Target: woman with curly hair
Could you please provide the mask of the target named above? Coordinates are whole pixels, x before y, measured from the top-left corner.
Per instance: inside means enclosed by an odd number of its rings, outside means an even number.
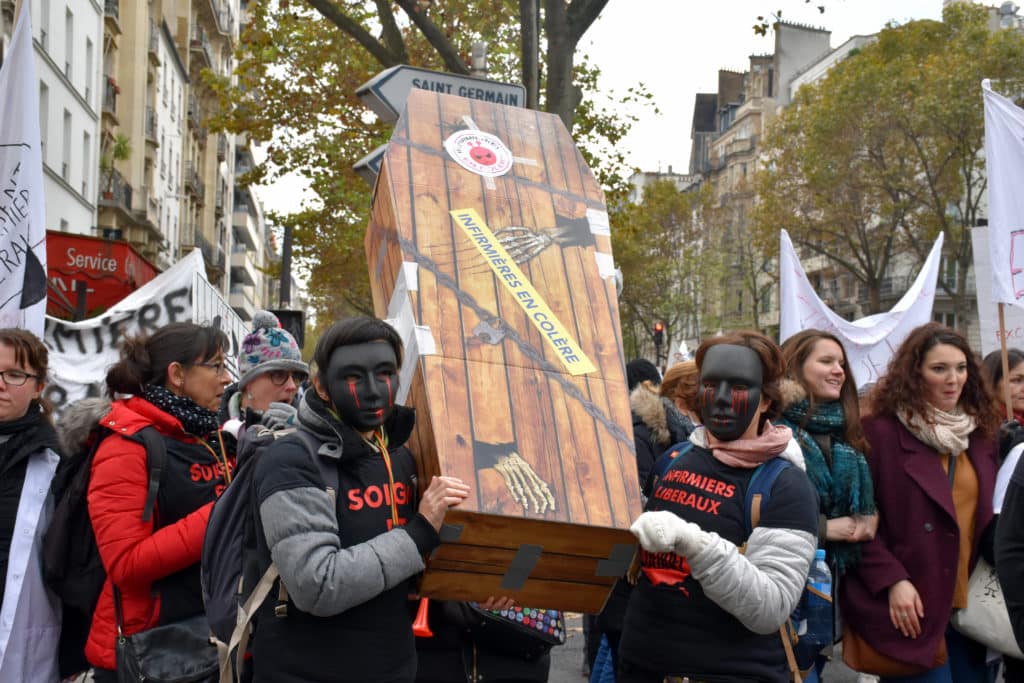
[[[861,562],[851,569],[839,591],[844,621],[855,630],[844,635],[844,650],[850,653],[853,641],[889,661],[883,680],[968,682],[993,680],[985,661],[985,648],[955,631],[950,625],[952,610],[967,606],[968,581],[993,515],[992,498],[996,473],[998,420],[992,410],[992,397],[978,363],[964,336],[953,330],[931,322],[912,331],[893,356],[886,375],[876,385],[870,398],[870,416],[862,422],[870,448],[868,457],[880,519],[876,538],[864,544]]]

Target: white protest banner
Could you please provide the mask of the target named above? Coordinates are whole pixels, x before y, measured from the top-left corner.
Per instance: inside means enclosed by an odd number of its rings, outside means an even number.
[[[972,228],[972,242],[981,345],[981,352],[983,356],[1000,349],[999,326],[997,306],[991,290],[992,283],[989,244],[989,228],[985,227]],[[1016,306],[1004,307],[1004,318],[1008,347],[1024,349],[1024,309]]]
[[[238,365],[241,343],[249,332],[247,325],[223,298],[218,290],[201,275],[197,274],[193,288],[193,321],[201,325],[211,325],[224,331],[228,338],[230,349],[225,353],[227,366],[234,381],[239,378]]]
[[[985,123],[985,150],[988,184],[989,216],[989,249],[992,292],[989,301],[1024,305],[1024,213],[1024,194],[1021,190],[1021,183],[1024,178],[1024,111],[1009,100],[992,91],[987,78],[982,82]]]
[[[912,286],[889,312],[872,315],[850,322],[834,312],[819,298],[802,267],[787,232],[783,229],[780,239],[780,343],[804,329],[816,329],[832,333],[842,342],[858,388],[877,381],[886,370],[889,361],[898,346],[914,327],[930,322],[944,235],[939,235],[922,269]]]
[[[64,405],[87,396],[103,395],[106,372],[119,358],[120,345],[124,338],[142,332],[151,332],[168,323],[193,320],[193,291],[195,278],[204,268],[201,251],[195,249],[172,267],[125,298],[102,315],[81,322],[70,322],[47,316],[44,340],[50,353],[50,382],[44,395],[60,410]]]
[[[24,2],[16,22],[8,54],[0,70],[0,327],[20,327],[41,336],[43,332],[47,293],[45,212],[38,103],[38,88],[29,9],[30,3]]]

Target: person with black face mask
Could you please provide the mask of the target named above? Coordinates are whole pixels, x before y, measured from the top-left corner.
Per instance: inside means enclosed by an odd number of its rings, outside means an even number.
[[[737,332],[709,339],[697,350],[696,359],[700,373],[698,401],[702,423],[690,436],[688,449],[678,453],[654,484],[645,511],[631,527],[641,546],[639,574],[627,608],[618,654],[618,683],[656,683],[671,675],[699,681],[788,681],[790,674],[779,630],[798,603],[817,544],[817,496],[804,471],[803,456],[788,427],[771,424],[781,408],[778,384],[785,372],[781,349],[757,332]],[[745,502],[746,492],[758,466],[775,458],[784,458],[794,465],[781,470],[762,506],[758,525],[748,534],[749,517]]]
[[[416,508],[416,463],[404,444],[414,428],[414,411],[396,404],[402,355],[401,339],[391,326],[373,318],[352,318],[334,324],[321,337],[314,352],[313,390],[305,392],[298,409],[298,428],[313,435],[320,446],[314,457],[299,437],[280,438],[257,460],[254,475],[258,552],[268,553],[278,568],[286,596],[276,587],[257,613],[252,648],[253,681],[385,683],[412,682],[416,674],[416,656],[408,596],[414,587],[411,579],[424,568],[423,557],[439,545],[439,532],[446,510],[464,500],[470,488],[454,477],[433,477]],[[338,490],[332,499],[320,468],[337,468]]]

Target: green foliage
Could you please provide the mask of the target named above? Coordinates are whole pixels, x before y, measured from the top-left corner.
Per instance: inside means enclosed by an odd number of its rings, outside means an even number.
[[[373,191],[350,169],[353,163],[387,141],[392,127],[379,122],[355,96],[356,88],[388,65],[402,63],[444,71],[445,60],[396,4],[379,0],[335,0],[331,2],[269,0],[249,4],[251,20],[243,33],[238,53],[235,85],[206,73],[205,85],[218,95],[220,107],[210,124],[212,129],[243,133],[267,145],[268,157],[242,180],[266,185],[287,174],[298,174],[309,181],[312,198],[293,214],[267,216],[274,224],[293,226],[295,259],[307,280],[311,304],[319,326],[353,312],[373,313],[363,241]],[[430,18],[467,64],[472,43],[480,39],[488,43],[489,78],[520,82],[519,45],[519,3],[514,0],[448,0],[411,5]],[[575,121],[582,151],[612,199],[624,196],[626,168],[622,154],[616,146],[636,118],[597,107],[587,96],[576,110]],[[333,24],[311,6],[332,6],[366,31],[365,37],[376,42],[374,56],[366,45]],[[596,92],[599,72],[584,61],[574,67],[575,79],[587,94]],[[639,85],[619,100],[630,104],[649,102],[651,96]]]
[[[834,268],[851,273],[870,293],[869,313],[879,311],[881,285],[893,259],[903,252],[923,258],[938,232],[945,232],[945,250],[965,273],[972,260],[969,228],[976,224],[985,180],[982,155],[984,128],[980,81],[987,76],[1010,92],[1021,92],[1024,39],[1017,31],[988,31],[985,7],[957,2],[944,8],[943,22],[917,21],[884,29],[876,41],[841,62],[819,83],[805,87],[776,121],[762,148],[770,161],[754,180],[761,200],[753,220],[761,241],[776,244],[779,227],[785,227],[803,252],[823,256]],[[970,305],[964,276],[956,284],[942,283],[961,314],[966,314]]]
[[[619,302],[626,358],[640,356],[648,349],[653,322],[665,320],[669,337],[676,341],[682,336],[678,332],[688,327],[701,328],[700,312],[704,298],[714,287],[722,272],[721,251],[705,248],[710,237],[708,219],[713,201],[711,187],[705,184],[700,191],[680,191],[670,180],[653,182],[645,188],[642,204],[620,204],[612,213],[613,224],[612,241],[616,262],[623,272],[623,287]]]

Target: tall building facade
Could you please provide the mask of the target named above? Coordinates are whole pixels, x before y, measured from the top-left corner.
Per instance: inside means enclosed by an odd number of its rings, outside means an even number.
[[[103,8],[96,0],[78,0],[74,3],[55,0],[31,0],[30,8],[33,21],[33,40],[36,57],[44,181],[47,228],[82,234],[93,234],[97,201],[98,175],[99,123],[103,84],[101,80]]]
[[[194,248],[202,250],[209,279],[246,320],[255,309],[270,306],[268,267],[277,256],[256,193],[235,180],[253,165],[250,143],[230,135],[209,132],[208,116],[215,108],[214,92],[206,85],[209,77],[232,78],[234,56],[249,4],[238,0],[23,0],[30,5],[39,87],[40,122],[42,135],[47,229],[127,242],[159,269],[166,269]],[[0,0],[0,64],[7,51],[14,22],[15,0]]]

